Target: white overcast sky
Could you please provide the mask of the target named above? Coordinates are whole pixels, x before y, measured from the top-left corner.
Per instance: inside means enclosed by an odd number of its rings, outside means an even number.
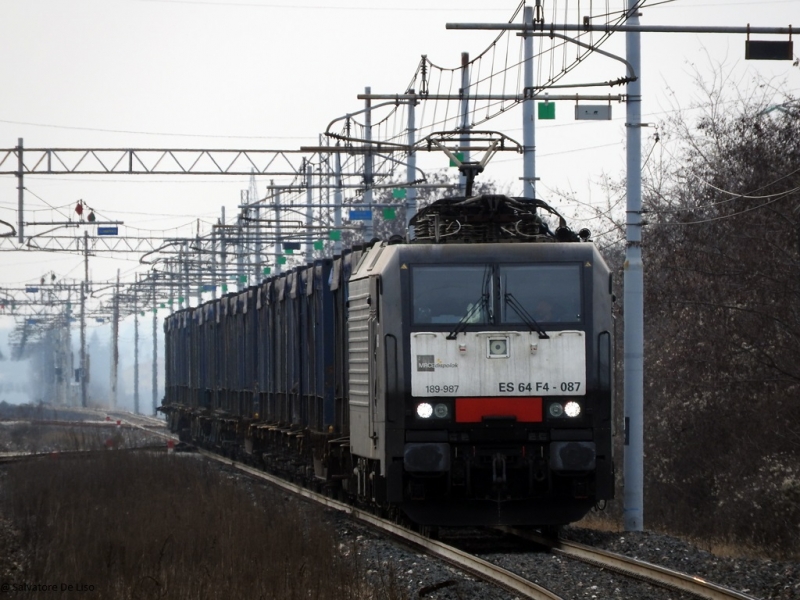
[[[22,137],[26,147],[188,147],[293,149],[314,143],[330,121],[364,106],[355,96],[369,86],[377,93],[403,93],[423,53],[442,66],[458,66],[461,51],[477,54],[487,46],[496,33],[445,30],[446,22],[504,22],[516,7],[516,2],[465,0],[298,0],[7,0],[0,0],[0,148],[13,148]],[[180,184],[160,177],[26,177],[26,221],[57,218],[47,205],[70,208],[80,197],[108,218],[156,231],[202,221],[205,232],[224,204],[232,216],[247,179],[184,178]],[[644,121],[663,121],[671,108],[692,103],[694,69],[708,76],[714,63],[724,63],[745,86],[757,74],[778,81],[795,94],[800,88],[800,70],[787,62],[744,62],[744,35],[643,34]],[[624,175],[624,106],[617,105],[613,121],[600,123],[574,122],[566,105],[556,121],[537,123],[537,173],[541,178],[540,198],[550,200],[548,189],[576,190],[586,202],[602,201],[602,192],[593,185],[605,172],[615,177]],[[800,0],[676,0],[643,10],[641,24],[800,26]],[[0,252],[0,288],[23,284],[53,270],[59,277],[82,277],[82,259],[75,255]],[[519,187],[521,160],[500,154],[484,176]],[[13,176],[0,177],[0,219],[17,224],[17,181]],[[138,267],[136,260],[91,259],[94,279],[112,278],[119,267],[128,280]],[[603,49],[624,53],[624,34],[617,34]],[[592,72],[578,70],[581,80],[591,79]],[[508,134],[521,140],[519,124]],[[522,120],[517,108],[509,119]]]

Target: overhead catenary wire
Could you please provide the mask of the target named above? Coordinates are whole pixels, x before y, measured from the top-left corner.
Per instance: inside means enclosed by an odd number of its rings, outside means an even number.
[[[694,222],[669,223],[667,222],[662,224],[698,224],[733,217],[770,204],[774,201],[781,199],[796,192],[800,191],[800,186],[766,195],[753,195],[757,192],[774,185],[800,172],[800,167],[789,172],[779,176],[753,190],[743,193],[739,193],[716,186],[691,170],[686,173],[700,184],[730,197],[723,200],[693,207],[698,210],[713,208],[739,200],[772,200],[757,207],[753,207],[741,212]],[[664,209],[658,210],[652,210],[653,214],[662,215],[685,213],[686,207],[673,210]],[[663,150],[674,160],[678,160],[667,148]]]
[[[511,31],[501,31],[487,47],[469,60],[470,82],[463,92],[470,100],[468,121],[472,127],[478,126],[508,111],[524,99],[523,72],[524,62],[522,45],[523,37],[519,36],[517,57],[513,62],[509,61],[512,36]],[[563,38],[545,36],[540,38],[540,46],[532,59],[537,61],[535,89],[542,90],[558,81],[571,71],[595,49],[612,35],[607,31],[595,41],[592,32],[578,32],[574,37],[593,40],[589,47],[577,46],[575,58],[568,58],[567,43]],[[424,55],[407,89],[436,89],[436,95],[456,95],[455,76],[461,70],[461,66],[444,67],[429,55]],[[422,137],[436,131],[460,128],[461,112],[458,107],[458,101],[434,101],[432,115],[426,109],[426,94],[421,93],[419,99],[423,103],[422,118],[416,127]],[[559,5],[557,0],[552,3],[552,18],[553,22],[563,14],[567,18],[572,10],[568,1]],[[508,97],[517,96],[510,100],[477,100],[485,87],[490,93]],[[405,132],[405,128],[398,128],[387,139],[400,139]],[[505,35],[506,49],[504,55],[497,53],[497,46]],[[525,4],[521,3],[509,19],[509,23],[513,22]],[[620,22],[625,17],[624,11],[615,16],[613,22]],[[542,60],[547,59],[548,67],[544,69]],[[595,9],[590,2],[590,13]],[[513,78],[508,77],[512,73],[517,75]]]
[[[522,90],[521,72],[524,65],[521,57],[512,65],[506,60],[500,65],[504,53],[498,51],[497,45],[502,42],[502,36],[506,35],[506,59],[513,44],[514,36],[503,33],[495,37],[493,42],[473,59],[474,72],[468,90],[475,97],[478,91],[487,87],[491,91]],[[566,51],[567,45],[563,40],[552,40],[542,46],[536,56],[539,61],[545,59],[551,64],[549,69],[537,69],[538,85],[551,79],[562,76],[561,72],[568,69],[569,63]],[[407,124],[404,115],[406,104],[398,103],[385,118],[376,119],[373,126],[379,133],[380,139],[401,140],[407,133]],[[470,121],[474,124],[486,121],[514,106],[515,101],[489,101],[482,103],[474,97],[470,105]],[[421,122],[420,128],[444,128],[459,116],[451,103],[445,103],[444,117]],[[445,86],[448,78],[450,91],[454,90],[453,81],[456,68],[448,72],[429,61],[422,61],[426,69],[441,72],[436,74],[439,86]],[[553,19],[562,14],[565,21],[571,13],[569,2],[564,2],[560,5],[555,1],[551,4]],[[595,20],[601,15],[593,14],[601,3],[589,2],[589,17]],[[609,11],[610,1],[605,0],[606,15],[615,16],[624,13]],[[184,224],[167,230],[174,231],[192,225]],[[567,152],[541,153],[544,157]],[[594,41],[595,32],[588,32],[588,39]],[[579,49],[575,48],[576,61],[582,54]],[[364,127],[353,118],[353,127]],[[136,231],[154,231],[141,228],[131,228]],[[616,146],[612,143],[594,147]],[[525,3],[521,3],[517,8],[518,12]],[[497,88],[502,80],[502,90]],[[434,109],[434,117],[440,116]],[[202,138],[202,134],[190,134]],[[512,77],[512,73],[517,73],[517,78]],[[422,97],[423,105],[428,105]],[[242,136],[258,138],[262,136]],[[296,201],[288,198],[289,203]],[[646,3],[640,2],[639,7]]]
[[[660,222],[659,225],[670,226],[675,226],[698,225],[732,218],[758,210],[781,200],[800,190],[800,186],[781,194],[774,198],[757,206],[748,208],[735,213],[713,217],[706,219],[691,221],[672,221]]]

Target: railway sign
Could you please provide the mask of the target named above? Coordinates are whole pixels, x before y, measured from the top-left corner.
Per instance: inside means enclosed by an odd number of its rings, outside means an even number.
[[[792,60],[794,56],[793,49],[793,41],[780,41],[750,40],[746,40],[745,55],[745,60]]]
[[[612,107],[609,105],[579,105],[575,104],[575,120],[610,120],[612,117]]]
[[[372,210],[349,210],[349,220],[353,221],[357,220],[361,220],[363,221],[372,219]]]
[[[351,221],[369,221],[372,217],[372,210],[351,210],[349,215]]]

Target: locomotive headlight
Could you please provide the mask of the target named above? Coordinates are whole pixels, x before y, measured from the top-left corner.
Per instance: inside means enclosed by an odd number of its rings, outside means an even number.
[[[440,404],[436,404],[433,410],[434,414],[437,418],[445,418],[448,416],[449,410],[447,405],[442,403],[438,403]]]
[[[429,403],[421,403],[417,405],[416,412],[418,416],[423,419],[429,419],[433,414],[433,406]]]
[[[581,407],[579,403],[575,401],[570,401],[565,404],[564,409],[565,414],[569,417],[578,417],[581,412]]]
[[[555,402],[550,404],[548,410],[551,417],[557,418],[562,416],[564,412],[564,408],[559,402]]]

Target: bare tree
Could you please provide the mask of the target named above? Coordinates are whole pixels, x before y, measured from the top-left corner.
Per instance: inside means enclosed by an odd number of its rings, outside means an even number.
[[[761,544],[782,542],[787,554],[800,552],[800,313],[800,103],[763,82],[745,93],[729,90],[726,78],[718,73],[711,82],[700,82],[706,97],[701,116],[690,120],[679,114],[664,130],[679,146],[647,188],[645,252],[646,399],[647,509],[653,523],[690,534],[724,537]]]

